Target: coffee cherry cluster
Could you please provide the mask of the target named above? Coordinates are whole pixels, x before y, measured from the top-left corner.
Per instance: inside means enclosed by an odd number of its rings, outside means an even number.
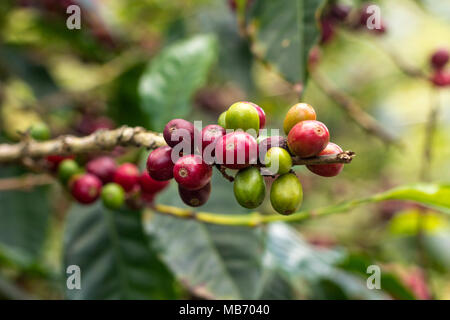
[[[148,175],[155,180],[167,182],[173,178],[178,184],[179,196],[185,204],[194,207],[201,206],[207,202],[211,191],[212,166],[217,166],[222,172],[227,169],[238,170],[234,178],[234,194],[238,203],[245,208],[253,209],[261,205],[266,195],[266,184],[263,176],[267,175],[274,179],[270,192],[270,200],[273,208],[278,212],[286,215],[295,212],[301,204],[303,197],[302,186],[298,178],[292,170],[294,156],[306,158],[322,155],[338,154],[343,150],[335,144],[329,142],[329,131],[324,124],[316,120],[315,110],[306,103],[295,104],[288,112],[284,121],[284,128],[287,138],[279,135],[267,137],[260,133],[266,122],[266,115],[261,107],[251,102],[236,102],[218,118],[218,125],[208,125],[201,130],[196,128],[193,123],[182,119],[174,119],[168,122],[164,129],[163,136],[167,144],[152,151],[147,160]],[[329,164],[325,165],[308,165],[308,169],[314,173],[326,177],[333,177],[341,172],[343,164]]]
[[[430,63],[433,70],[430,80],[436,87],[445,87],[450,86],[450,72],[447,70],[445,68],[448,63],[450,54],[447,49],[442,48],[435,51],[432,55],[430,59]]]
[[[112,209],[119,209],[126,203],[130,208],[135,209],[151,204],[156,194],[157,194],[167,187],[168,182],[155,180],[151,178],[147,171],[140,173],[136,165],[131,163],[125,163],[119,166],[112,157],[104,156],[97,157],[87,162],[83,169],[78,163],[73,156],[59,156],[55,155],[46,157],[50,170],[56,173],[63,184],[67,186],[73,198],[80,203],[85,205],[92,204],[100,198],[106,207]]]

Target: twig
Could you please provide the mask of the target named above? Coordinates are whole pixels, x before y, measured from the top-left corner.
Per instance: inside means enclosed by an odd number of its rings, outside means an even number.
[[[316,70],[311,70],[310,74],[312,79],[321,90],[338,104],[354,122],[363,128],[367,132],[379,138],[386,143],[390,144],[399,145],[399,143],[394,136],[393,136],[388,132],[370,115],[363,110],[354,99],[341,91],[332,84],[327,78],[323,76]]]
[[[224,166],[217,164],[215,164],[216,169],[217,168],[224,178],[231,182],[233,182],[234,181],[234,177],[227,174],[226,169]]]
[[[110,150],[117,146],[126,146],[145,147],[149,150],[166,144],[161,134],[148,131],[140,127],[133,128],[125,126],[114,130],[101,130],[84,137],[66,136],[62,136],[56,139],[43,142],[32,141],[25,141],[15,144],[0,144],[0,163],[14,162],[19,161],[24,158],[38,158],[56,154],[61,155],[82,154],[97,151]]]
[[[52,177],[46,174],[41,174],[37,175],[33,174],[28,174],[18,177],[12,178],[8,178],[0,179],[0,191],[13,190],[27,190],[37,186],[41,186],[50,184],[55,181]]]

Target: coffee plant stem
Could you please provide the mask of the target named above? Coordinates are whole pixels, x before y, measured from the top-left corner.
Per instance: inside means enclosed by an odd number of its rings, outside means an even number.
[[[120,128],[112,130],[100,130],[92,134],[83,137],[67,136],[61,136],[56,139],[40,142],[30,139],[14,144],[0,144],[0,163],[20,162],[24,159],[36,159],[51,155],[74,155],[100,151],[112,150],[115,146],[134,147],[144,147],[151,150],[166,144],[161,134],[145,130],[144,128],[124,126]],[[346,151],[339,154],[315,157],[304,159],[293,157],[293,165],[323,164],[338,163],[350,163],[355,155],[353,151]]]

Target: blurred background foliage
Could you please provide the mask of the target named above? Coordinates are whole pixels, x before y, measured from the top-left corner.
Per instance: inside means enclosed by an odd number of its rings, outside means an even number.
[[[158,215],[152,212],[111,212],[98,205],[87,208],[73,205],[61,186],[52,185],[18,191],[0,191],[0,298],[141,299],[211,298],[280,299],[450,299],[450,233],[448,218],[439,213],[408,202],[393,201],[364,206],[345,214],[309,221],[297,226],[280,223],[254,229],[210,225]],[[304,24],[300,29],[290,1],[255,0],[247,9],[241,0],[235,12],[225,0],[166,1],[78,0],[82,10],[82,30],[67,30],[65,8],[74,1],[1,0],[0,5],[0,142],[14,142],[34,123],[45,120],[55,137],[61,134],[88,134],[96,130],[125,124],[160,131],[168,120],[178,117],[214,124],[219,114],[235,101],[250,100],[265,108],[269,128],[281,128],[284,114],[298,99],[298,93],[286,79],[294,83],[305,81],[308,55],[320,32],[314,19],[309,14],[300,19]],[[388,146],[356,125],[333,99],[324,94],[312,78],[306,82],[301,100],[311,104],[332,134],[332,141],[357,154],[357,158],[337,178],[325,179],[314,175],[301,166],[297,169],[305,194],[302,209],[312,209],[380,192],[394,186],[420,181],[425,128],[428,114],[432,104],[439,104],[439,118],[427,180],[444,183],[450,181],[450,90],[433,88],[428,81],[405,75],[391,57],[398,57],[406,64],[428,72],[429,55],[437,48],[450,46],[450,2],[425,0],[376,1],[388,30],[382,35],[338,27],[331,42],[321,46],[317,68],[341,90],[352,97],[402,143],[402,148]],[[215,175],[211,199],[203,210],[220,213],[248,213],[234,201],[231,184]],[[66,267],[71,264],[81,265],[83,291],[65,290]],[[382,267],[382,290],[368,290],[366,269],[371,263]],[[176,195],[176,186],[172,185],[155,201],[185,207]],[[24,174],[24,169],[17,166],[0,166],[0,177],[5,178]],[[310,11],[323,8],[325,1],[299,1]],[[146,154],[130,150],[118,159],[144,159]],[[421,245],[416,244],[419,220],[423,228]],[[357,9],[363,1],[341,1]],[[268,203],[263,203],[260,212],[273,213]],[[252,44],[241,29],[247,22]],[[251,50],[268,60],[270,69]],[[298,40],[299,28],[303,34],[303,42]]]

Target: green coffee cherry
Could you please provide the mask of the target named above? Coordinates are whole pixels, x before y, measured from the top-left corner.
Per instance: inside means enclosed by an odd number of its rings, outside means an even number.
[[[292,166],[292,159],[288,151],[282,148],[278,147],[273,147],[268,150],[265,156],[265,163],[266,167],[272,175],[280,174],[281,175],[289,172]]]
[[[237,102],[232,105],[228,110],[226,114],[226,129],[231,129],[235,130],[240,129],[246,131],[252,129],[257,133],[259,132],[259,116],[257,111],[253,105],[247,102]]]
[[[51,135],[49,127],[43,122],[39,122],[32,125],[30,130],[30,134],[33,139],[40,141],[49,140]]]
[[[221,114],[218,119],[218,125],[224,128],[226,128],[226,111],[222,113]]]
[[[236,175],[234,183],[234,191],[235,197],[239,204],[244,207],[249,209],[253,209],[261,205],[264,199],[266,190],[264,180],[258,168],[254,167],[250,167],[243,169]]]
[[[72,159],[65,159],[59,164],[58,171],[58,175],[60,179],[63,183],[67,183],[71,178],[73,176],[77,174],[81,173],[82,170],[76,161]]]
[[[288,215],[294,213],[298,208],[302,202],[303,196],[302,186],[299,180],[295,174],[291,173],[287,173],[278,177],[272,185],[270,193],[270,198],[272,206],[277,212],[284,215]]]
[[[119,185],[115,183],[107,183],[102,189],[101,194],[101,198],[103,202],[104,206],[110,209],[118,209],[124,204],[125,200],[125,192],[123,188]]]

